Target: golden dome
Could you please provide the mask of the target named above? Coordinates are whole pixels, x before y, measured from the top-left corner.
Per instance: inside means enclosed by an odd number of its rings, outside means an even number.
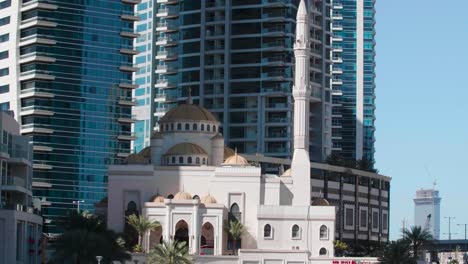
[[[150,159],[151,157],[151,147],[145,147],[145,148],[141,150],[138,154],[145,158],[146,158]]]
[[[149,163],[148,159],[144,158],[142,155],[134,153],[135,154],[131,154],[125,159],[125,163],[128,164],[147,164]]]
[[[217,119],[206,109],[198,105],[190,104],[181,104],[167,112],[160,120],[160,122],[172,122],[178,120],[203,121],[208,121],[217,122]]]
[[[246,166],[250,165],[246,159],[240,155],[239,156],[236,152],[235,154],[226,159],[222,165],[231,165],[242,166]]]
[[[319,199],[314,199],[311,204],[313,206],[328,206],[330,205],[328,201],[326,199],[322,198],[317,198]]]
[[[217,203],[216,199],[212,196],[210,195],[206,195],[208,196],[204,196],[201,200],[201,203],[206,204],[215,204]]]
[[[166,199],[162,196],[158,195],[154,195],[150,200],[150,202],[157,203],[164,203],[164,199]]]
[[[204,149],[197,145],[190,143],[180,143],[170,148],[166,153],[166,155],[198,155],[202,154],[203,155],[207,155],[207,153]]]
[[[281,177],[291,177],[292,176],[292,172],[291,169],[287,169],[287,170],[282,173],[284,174],[281,174]]]
[[[225,160],[230,157],[234,155],[235,155],[235,151],[232,149],[226,146],[224,148],[224,160]]]
[[[192,195],[186,192],[180,192],[176,193],[176,194],[173,199],[176,200],[192,200]]]

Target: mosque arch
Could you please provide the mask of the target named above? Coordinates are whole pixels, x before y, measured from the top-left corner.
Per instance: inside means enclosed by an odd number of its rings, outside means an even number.
[[[323,225],[320,228],[320,239],[323,240],[329,239],[328,238],[328,230],[327,226]]]
[[[207,222],[202,225],[201,229],[200,242],[200,254],[203,255],[214,255],[214,249],[215,245],[214,244],[215,236],[214,229],[213,225],[209,222]]]
[[[175,227],[174,240],[180,242],[186,242],[186,245],[189,245],[189,227],[186,221],[182,220],[180,220],[176,225]]]
[[[230,208],[229,217],[231,222],[232,221],[237,221],[241,222],[241,213],[239,205],[237,203],[233,203]]]
[[[321,248],[319,251],[319,255],[322,256],[326,256],[327,254],[327,250],[325,248]]]

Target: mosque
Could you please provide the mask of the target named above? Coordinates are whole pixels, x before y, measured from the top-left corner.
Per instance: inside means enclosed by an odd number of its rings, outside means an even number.
[[[144,239],[144,249],[148,249],[164,240],[186,241],[196,263],[295,263],[341,263],[334,258],[335,208],[324,199],[311,199],[311,177],[308,147],[309,121],[308,117],[310,96],[309,77],[309,37],[308,14],[303,0],[298,8],[296,36],[294,47],[295,59],[295,84],[293,88],[294,104],[294,151],[290,169],[280,175],[262,174],[261,168],[233,150],[225,146],[223,137],[219,132],[220,123],[209,111],[189,101],[169,111],[160,121],[160,131],[152,134],[150,146],[138,153],[129,155],[126,165],[109,166],[107,217],[108,227],[118,232],[124,231],[126,215],[137,213],[160,223],[162,228],[148,233]],[[239,221],[245,226],[246,230],[239,241],[233,241],[223,226],[229,221]],[[375,263],[371,260],[362,263]]]

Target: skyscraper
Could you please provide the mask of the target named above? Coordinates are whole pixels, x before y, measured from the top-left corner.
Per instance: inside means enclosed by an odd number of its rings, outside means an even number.
[[[154,110],[156,131],[158,120],[168,109],[185,100],[190,94],[195,104],[203,105],[216,115],[222,124],[222,132],[228,145],[243,153],[264,153],[269,156],[284,157],[291,157],[292,143],[292,89],[294,72],[292,52],[294,40],[295,17],[299,1],[295,0],[244,0],[224,1],[218,0],[196,1],[157,0],[157,12],[155,16],[156,56]],[[331,152],[331,94],[330,83],[331,45],[330,22],[331,4],[327,1],[308,1],[311,22],[310,33],[311,46],[310,55],[311,70],[310,79],[312,94],[310,102],[310,143],[309,148],[312,160],[321,161]]]
[[[44,213],[47,222],[65,214],[67,209],[76,208],[74,202],[81,201],[81,209],[92,210],[92,204],[106,195],[106,172],[108,164],[118,164],[130,152],[130,141],[134,138],[131,132],[131,124],[135,121],[131,114],[132,90],[137,87],[132,82],[132,73],[138,70],[133,64],[133,56],[138,53],[133,47],[133,40],[136,36],[133,25],[139,18],[134,15],[134,5],[140,1],[132,0],[113,1],[95,0],[69,0],[39,1],[24,0],[20,1],[4,1],[0,4],[0,40],[0,52],[8,63],[2,63],[0,82],[2,108],[12,109],[21,126],[21,133],[31,136],[33,144],[33,194],[43,199]],[[57,232],[52,221],[47,232],[52,233]]]
[[[428,230],[437,241],[440,237],[440,205],[441,199],[439,196],[439,191],[434,189],[421,189],[416,192],[416,196],[414,199],[415,209],[414,222],[415,226],[419,226],[423,228],[427,228]]]
[[[332,74],[333,98],[332,131],[333,152],[341,154],[345,159],[365,159],[373,161],[374,157],[375,128],[374,124],[375,118],[375,30],[375,0],[333,0],[332,23],[333,66]]]

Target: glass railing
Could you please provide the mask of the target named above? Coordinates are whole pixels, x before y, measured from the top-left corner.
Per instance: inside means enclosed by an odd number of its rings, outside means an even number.
[[[8,148],[7,144],[0,143],[0,152],[4,153],[8,153]]]
[[[267,104],[267,108],[286,108],[287,106],[287,104],[285,103],[269,103],[271,104]]]
[[[15,186],[24,187],[22,188],[27,188],[26,184],[26,180],[23,178],[15,176],[7,176],[6,178],[6,182],[2,182],[2,185]]]

